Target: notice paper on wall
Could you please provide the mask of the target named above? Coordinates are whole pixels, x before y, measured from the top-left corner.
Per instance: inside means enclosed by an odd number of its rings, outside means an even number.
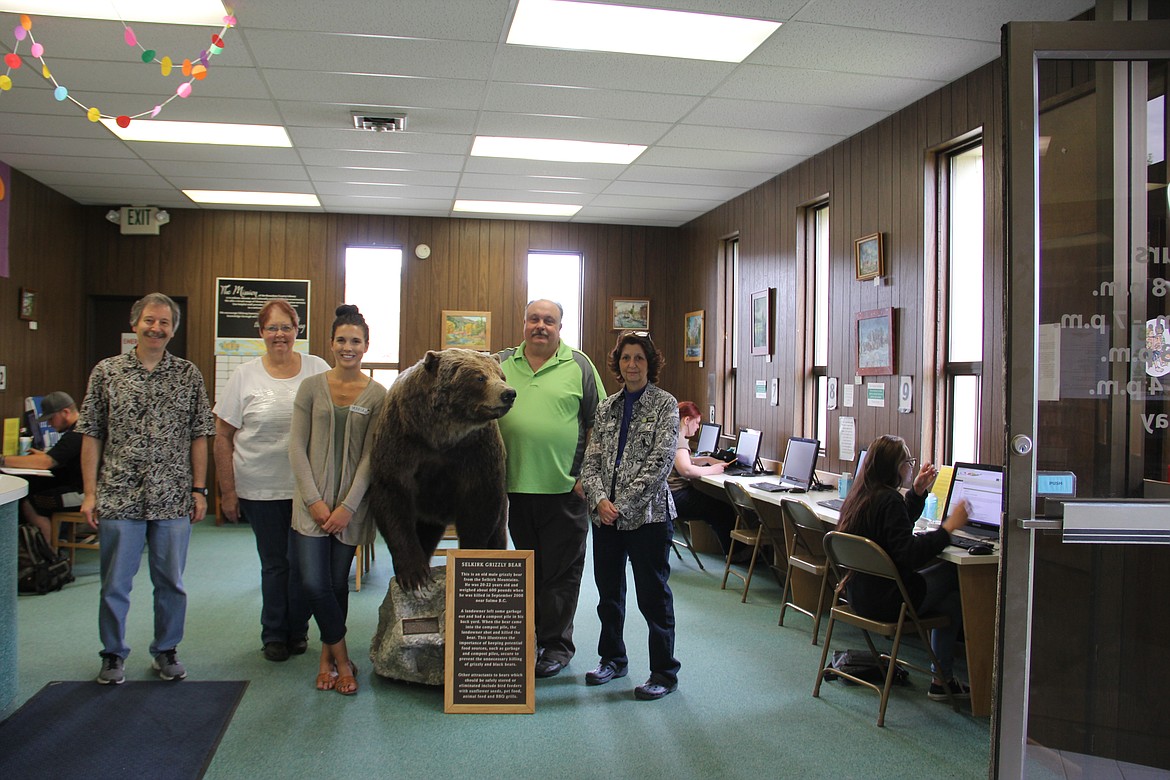
[[[854,405],[854,394],[855,386],[850,383],[843,383],[841,386],[841,393],[842,405],[846,408],[852,408]]]
[[[855,418],[851,417],[841,416],[839,420],[838,445],[839,449],[838,458],[843,461],[853,461],[855,457],[855,439],[856,433]]]
[[[938,467],[938,474],[932,487],[930,492],[937,497],[939,509],[944,507],[949,492],[950,486],[953,476],[953,467],[948,465],[943,465]]]
[[[866,393],[866,406],[873,407],[885,408],[885,383],[867,383],[865,387]]]

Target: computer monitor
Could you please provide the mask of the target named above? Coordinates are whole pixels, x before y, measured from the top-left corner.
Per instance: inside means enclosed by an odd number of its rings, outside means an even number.
[[[965,498],[970,506],[967,530],[971,535],[998,539],[1000,533],[1002,502],[1003,470],[1001,466],[956,462],[953,467],[952,480],[943,511],[944,518],[950,515],[952,505]]]
[[[736,465],[753,471],[758,457],[759,446],[762,435],[759,430],[745,428],[740,430],[736,445]]]
[[[701,424],[696,451],[698,455],[706,455],[714,452],[719,449],[719,439],[722,428],[721,424],[705,422]]]
[[[784,456],[779,481],[783,486],[805,491],[809,489],[814,480],[815,467],[820,448],[818,439],[790,437],[787,443],[786,451]]]
[[[857,463],[854,473],[854,485],[860,481],[862,470],[868,450],[863,448],[858,454]]]

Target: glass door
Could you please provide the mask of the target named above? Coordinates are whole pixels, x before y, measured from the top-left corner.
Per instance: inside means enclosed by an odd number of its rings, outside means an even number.
[[[1166,100],[1170,21],[1012,23],[1005,30],[1007,177],[1006,395],[1007,399],[1006,510],[1000,604],[993,770],[1000,777],[1124,777],[1128,764],[1170,770],[1170,736],[1166,716],[1170,677],[1162,661],[1170,650],[1170,437],[1170,257],[1167,236]]]

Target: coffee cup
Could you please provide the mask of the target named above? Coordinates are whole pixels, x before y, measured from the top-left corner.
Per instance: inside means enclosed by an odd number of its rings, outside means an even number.
[[[30,453],[32,445],[32,437],[28,436],[19,437],[19,443],[18,454],[22,456]]]

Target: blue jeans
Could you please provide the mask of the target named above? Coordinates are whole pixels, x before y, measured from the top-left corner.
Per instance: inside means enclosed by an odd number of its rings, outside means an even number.
[[[625,612],[627,558],[632,566],[638,606],[647,623],[651,680],[671,687],[676,683],[680,664],[674,656],[675,622],[672,593],[667,583],[670,574],[669,557],[673,526],[669,522],[646,523],[637,529],[626,531],[603,525],[593,527],[593,557],[595,578],[599,596],[597,611],[602,625],[597,650],[602,662],[611,662],[619,668],[625,668],[629,663],[623,636]]]
[[[331,645],[342,640],[346,634],[346,622],[348,606],[348,577],[357,547],[344,544],[334,536],[311,537],[294,531],[294,543],[300,568],[305,595],[320,632],[322,644]]]
[[[310,612],[301,582],[300,570],[294,548],[291,528],[292,500],[250,500],[241,498],[239,502],[242,513],[254,532],[261,565],[262,610],[261,615],[261,643],[277,642],[283,643],[307,636]]]
[[[950,624],[947,628],[931,630],[931,647],[939,661],[941,669],[932,669],[944,682],[953,678],[953,663],[957,635],[962,625],[961,597],[955,565],[947,562],[939,562],[919,571],[926,581],[927,587],[926,593],[917,609],[920,616],[929,613],[937,613],[945,615],[950,619]]]
[[[124,636],[134,578],[139,568],[144,548],[149,545],[148,565],[154,589],[154,638],[149,651],[152,657],[165,650],[175,649],[183,639],[187,599],[182,580],[191,532],[191,523],[188,517],[166,520],[101,519],[99,631],[104,654],[112,654],[125,659],[131,653]]]

